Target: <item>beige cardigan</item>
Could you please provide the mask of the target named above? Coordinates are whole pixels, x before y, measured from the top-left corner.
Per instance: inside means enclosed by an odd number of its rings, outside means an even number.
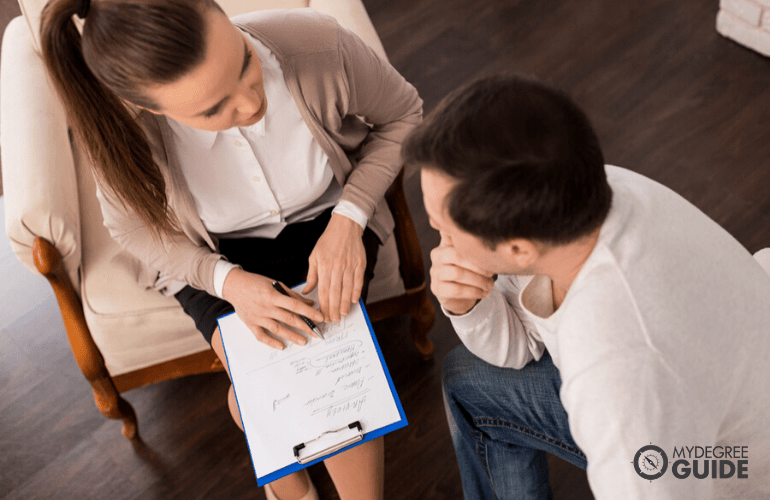
[[[369,218],[369,226],[384,242],[393,230],[394,222],[384,200],[384,194],[401,169],[400,147],[403,140],[422,117],[422,102],[416,91],[396,70],[353,34],[338,25],[333,18],[308,9],[260,11],[235,17],[231,20],[242,30],[252,35],[267,46],[278,59],[288,86],[310,131],[328,157],[336,179],[343,187],[342,199],[350,201],[363,210]],[[205,230],[183,176],[173,145],[173,133],[165,119],[144,111],[137,118],[147,135],[155,159],[164,176],[170,207],[179,219],[183,234],[164,237],[162,243],[153,238],[150,230],[107,189],[97,189],[105,224],[114,239],[130,254],[138,259],[137,272],[140,284],[157,289],[167,295],[175,293],[187,284],[214,294],[213,275],[215,263],[224,256],[217,253],[218,241]]]

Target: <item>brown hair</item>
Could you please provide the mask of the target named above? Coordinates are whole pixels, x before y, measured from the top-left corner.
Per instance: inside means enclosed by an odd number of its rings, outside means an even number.
[[[156,236],[177,231],[178,223],[168,204],[164,178],[152,155],[146,136],[122,101],[155,110],[159,108],[145,93],[146,88],[175,81],[191,71],[204,60],[206,49],[206,12],[212,7],[222,11],[213,0],[99,0],[91,2],[80,37],[73,20],[82,0],[50,0],[43,11],[41,23],[42,53],[45,64],[63,103],[76,140],[86,151],[101,185],[109,189],[142,219]]]
[[[516,238],[525,238],[552,244],[566,244],[590,233],[602,224],[611,206],[612,192],[607,180],[599,141],[586,115],[567,95],[526,76],[509,74],[480,77],[449,94],[411,134],[401,147],[405,162],[445,174],[456,182],[445,201],[449,216],[458,227],[479,238],[491,248],[504,241]]]

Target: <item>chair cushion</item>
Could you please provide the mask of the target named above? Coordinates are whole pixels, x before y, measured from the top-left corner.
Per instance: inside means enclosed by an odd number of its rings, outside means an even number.
[[[95,184],[85,159],[74,148],[80,196],[81,238],[82,257],[81,270],[81,297],[85,316],[93,338],[104,358],[107,369],[114,376],[180,357],[209,349],[209,345],[195,328],[194,322],[186,315],[173,297],[166,297],[153,290],[145,290],[137,284],[138,262],[130,256],[111,238],[107,229],[103,226],[100,206],[95,194]]]

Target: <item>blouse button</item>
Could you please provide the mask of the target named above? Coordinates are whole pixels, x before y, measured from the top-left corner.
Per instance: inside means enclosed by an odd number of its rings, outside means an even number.
[[[239,147],[240,147],[244,144],[239,140],[235,140],[234,144]]]
[[[278,214],[278,211],[276,210],[270,210],[270,215],[274,216]]]
[[[255,175],[255,176],[252,177],[252,180],[255,182],[260,182],[261,178],[260,177]]]

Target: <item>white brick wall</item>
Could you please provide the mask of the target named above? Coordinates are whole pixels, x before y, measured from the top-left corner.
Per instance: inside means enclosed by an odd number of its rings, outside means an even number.
[[[770,56],[770,0],[720,0],[720,10],[717,17],[717,31],[724,36],[732,39],[739,43],[759,52],[766,56]]]

